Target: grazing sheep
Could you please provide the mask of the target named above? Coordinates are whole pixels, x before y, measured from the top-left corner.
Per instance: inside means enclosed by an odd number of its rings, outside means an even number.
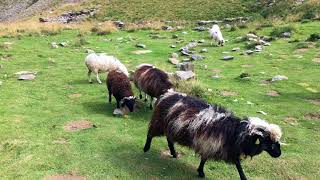
[[[145,101],[147,101],[147,93],[150,97],[150,109],[152,109],[152,102],[154,97],[157,98],[161,95],[168,91],[168,89],[172,89],[172,84],[169,80],[168,74],[159,69],[154,67],[153,65],[147,64],[142,64],[138,66],[133,76],[133,80],[140,93],[140,99],[142,99],[142,96],[141,91],[145,92]]]
[[[218,45],[219,45],[223,46],[225,41],[224,40],[224,39],[220,30],[219,26],[215,24],[215,26],[214,24],[210,30],[209,28],[210,38],[211,38],[216,41],[218,41]]]
[[[109,101],[111,104],[112,96],[111,98],[112,94],[115,98],[117,102],[117,108],[125,108],[129,109],[130,112],[133,112],[136,97],[135,99],[131,86],[130,81],[126,74],[119,70],[111,70],[108,75],[106,82],[109,94]]]
[[[156,104],[149,127],[146,143],[143,151],[146,152],[150,149],[152,138],[156,136],[166,136],[171,155],[176,159],[177,155],[174,146],[175,142],[194,149],[196,153],[200,155],[201,161],[197,170],[200,177],[204,177],[205,175],[203,170],[205,162],[210,159],[217,160],[224,160],[225,162],[235,164],[240,176],[242,180],[247,179],[240,164],[241,159],[248,156],[252,157],[259,154],[263,151],[268,152],[271,156],[275,158],[281,155],[280,143],[279,143],[282,133],[280,128],[276,125],[267,123],[267,122],[258,118],[247,118],[241,119],[235,116],[230,112],[216,105],[210,105],[201,100],[195,98],[181,93],[173,92],[168,92],[159,98]]]
[[[105,54],[101,54],[91,53],[85,59],[85,63],[88,69],[88,77],[89,83],[92,83],[91,76],[91,74],[92,72],[96,74],[96,78],[97,80],[100,84],[102,83],[100,79],[98,74],[102,72],[108,72],[112,70],[118,69],[123,72],[126,76],[130,76],[129,75],[127,68],[116,58],[112,56],[109,56]]]

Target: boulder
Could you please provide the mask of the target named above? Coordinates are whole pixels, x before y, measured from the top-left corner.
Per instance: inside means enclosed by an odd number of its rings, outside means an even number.
[[[194,64],[190,62],[181,62],[183,63],[180,63],[176,66],[182,71],[194,71]]]
[[[201,55],[200,55],[195,54],[191,55],[190,59],[191,61],[204,60],[205,58],[205,57]]]
[[[176,72],[175,74],[178,79],[183,80],[187,80],[193,78],[194,78],[195,74],[191,71],[176,71]]]
[[[227,60],[225,61],[232,60],[234,59],[234,56],[227,55],[229,56],[225,56],[220,59],[223,60]]]

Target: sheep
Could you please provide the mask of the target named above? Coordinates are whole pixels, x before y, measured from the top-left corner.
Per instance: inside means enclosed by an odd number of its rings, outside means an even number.
[[[101,53],[103,54],[90,53],[85,59],[85,63],[88,69],[88,79],[89,83],[92,83],[91,76],[91,74],[92,72],[96,74],[96,78],[99,84],[101,84],[102,83],[99,77],[99,73],[102,72],[108,72],[112,70],[118,69],[123,72],[126,76],[130,76],[129,75],[127,68],[116,58],[112,56],[108,56],[108,55]]]
[[[210,38],[211,38],[216,41],[218,41],[218,45],[219,45],[223,46],[225,41],[220,30],[219,26],[216,24],[214,24],[210,30],[209,28]]]
[[[109,94],[109,103],[111,103],[112,99],[112,95],[114,96],[117,102],[117,108],[126,108],[131,112],[133,112],[136,98],[134,96],[131,86],[130,81],[126,74],[119,70],[113,70],[108,73],[106,83]]]
[[[241,179],[246,180],[240,161],[244,158],[248,156],[252,157],[259,154],[263,151],[268,152],[272,157],[276,158],[281,155],[280,143],[279,142],[282,135],[280,127],[276,125],[267,123],[267,122],[258,118],[245,118],[241,119],[233,115],[233,113],[217,105],[212,105],[193,97],[181,93],[169,91],[163,95],[157,100],[148,131],[147,138],[144,148],[144,153],[150,149],[152,138],[158,136],[166,136],[170,152],[173,158],[177,157],[174,145],[175,142],[194,149],[196,153],[200,155],[201,161],[197,170],[200,177],[205,177],[203,169],[206,161],[211,159],[216,160],[222,160],[228,163],[235,164]]]
[[[142,96],[141,91],[145,92],[145,101],[147,101],[147,93],[150,97],[150,109],[152,109],[152,104],[154,96],[156,98],[157,98],[168,90],[172,88],[172,84],[169,79],[168,74],[163,71],[159,69],[154,67],[153,65],[147,64],[142,64],[138,66],[133,76],[133,80],[136,86],[139,90],[140,95],[140,99],[142,99]]]

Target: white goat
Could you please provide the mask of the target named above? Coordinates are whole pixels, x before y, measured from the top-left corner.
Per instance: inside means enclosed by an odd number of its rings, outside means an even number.
[[[224,39],[220,30],[219,26],[215,24],[215,26],[214,24],[210,30],[209,28],[210,38],[211,38],[216,41],[218,41],[218,45],[219,45],[223,46],[225,41],[224,40]]]
[[[85,59],[85,63],[88,69],[88,77],[89,83],[92,83],[91,76],[91,72],[95,73],[97,81],[101,84],[102,83],[99,77],[99,73],[102,72],[108,72],[112,70],[117,70],[117,69],[121,71],[126,75],[129,77],[129,74],[127,68],[116,58],[112,56],[109,56],[105,54],[101,54],[91,53]]]

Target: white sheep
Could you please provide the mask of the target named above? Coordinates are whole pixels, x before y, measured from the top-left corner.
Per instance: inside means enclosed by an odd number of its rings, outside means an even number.
[[[225,41],[220,30],[219,26],[216,23],[215,26],[214,24],[210,30],[209,28],[210,38],[211,38],[216,41],[218,41],[218,45],[219,45],[223,46]]]
[[[116,58],[114,56],[110,56],[103,53],[102,54],[90,53],[85,59],[85,63],[88,69],[88,77],[89,83],[92,83],[91,76],[91,74],[92,72],[96,74],[96,78],[97,80],[100,84],[102,83],[99,77],[99,73],[104,72],[108,72],[112,70],[117,70],[117,69],[121,71],[126,75],[129,77],[129,74],[127,68]]]

